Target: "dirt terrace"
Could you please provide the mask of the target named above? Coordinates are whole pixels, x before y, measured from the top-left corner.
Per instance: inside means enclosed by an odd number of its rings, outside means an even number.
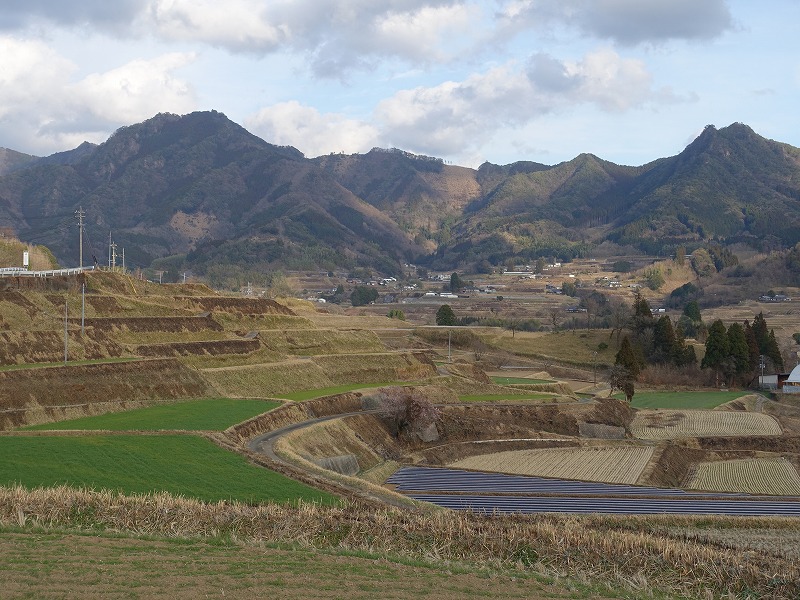
[[[9,429],[21,425],[42,423],[123,409],[131,402],[153,402],[162,400],[208,396],[212,391],[197,372],[186,367],[174,359],[157,359],[126,362],[60,367],[35,368],[0,372],[0,429]]]
[[[275,314],[291,316],[297,316],[292,310],[270,299],[261,298],[208,296],[194,297],[186,297],[176,296],[175,300],[184,301],[206,311],[212,311],[233,312],[250,315],[263,314]]]

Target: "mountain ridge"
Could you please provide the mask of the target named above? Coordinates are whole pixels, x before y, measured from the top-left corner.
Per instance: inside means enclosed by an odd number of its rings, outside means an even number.
[[[800,242],[800,149],[761,137],[745,124],[735,123],[721,129],[709,126],[679,154],[638,166],[619,165],[587,152],[553,166],[523,160],[507,165],[483,164],[477,169],[445,164],[443,160],[392,149],[374,149],[364,154],[336,154],[308,159],[295,148],[270,144],[215,111],[183,115],[160,114],[140,123],[121,128],[100,145],[84,144],[73,150],[41,158],[7,150],[0,154],[0,226],[12,227],[23,240],[48,244],[63,263],[73,263],[77,254],[77,224],[68,221],[79,205],[85,210],[96,256],[108,232],[128,250],[129,263],[144,266],[167,264],[203,274],[227,266],[235,273],[282,268],[352,268],[363,265],[386,273],[397,272],[400,262],[415,261],[437,268],[487,268],[507,261],[549,256],[570,259],[603,244],[665,254],[680,245],[690,249],[708,243],[745,242],[757,247],[765,238],[786,248]]]

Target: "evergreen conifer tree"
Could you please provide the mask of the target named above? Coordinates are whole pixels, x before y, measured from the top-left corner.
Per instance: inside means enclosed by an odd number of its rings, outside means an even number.
[[[615,364],[624,367],[633,379],[637,378],[643,366],[640,361],[627,335],[622,341],[620,349],[616,355]]]

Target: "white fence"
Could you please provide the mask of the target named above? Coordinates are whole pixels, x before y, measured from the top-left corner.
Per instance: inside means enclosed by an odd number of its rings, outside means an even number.
[[[85,271],[90,271],[94,270],[94,266],[90,267],[74,268],[39,271],[30,271],[20,267],[14,267],[0,268],[0,277],[47,277],[66,276],[79,274]]]

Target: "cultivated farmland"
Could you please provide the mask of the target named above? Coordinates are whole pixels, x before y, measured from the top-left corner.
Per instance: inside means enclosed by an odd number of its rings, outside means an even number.
[[[699,410],[668,410],[648,411],[642,410],[637,413],[630,427],[632,433],[639,439],[658,440],[696,437],[780,435],[782,431],[780,426],[774,418],[760,413]]]
[[[191,435],[87,435],[83,436],[16,436],[0,437],[0,486],[19,484],[26,488],[49,487],[64,485],[121,491],[128,494],[162,492],[208,501],[235,500],[250,503],[312,501],[329,503],[336,502],[330,494],[317,490],[275,472],[249,464],[244,457],[222,449],[206,439]]]
[[[212,399],[192,400],[82,418],[35,426],[28,428],[34,430],[89,430],[134,431],[181,430],[192,431],[221,431],[230,426],[248,419],[277,407],[280,403],[254,399],[234,399],[218,398]]]
[[[746,459],[699,463],[696,470],[688,482],[687,488],[725,492],[759,493],[779,495],[800,495],[800,475],[797,470],[790,462],[780,458],[750,458]]]
[[[512,474],[615,483],[635,484],[653,454],[654,447],[622,446],[600,447],[556,448],[509,451],[471,457],[451,463],[450,467]]]

